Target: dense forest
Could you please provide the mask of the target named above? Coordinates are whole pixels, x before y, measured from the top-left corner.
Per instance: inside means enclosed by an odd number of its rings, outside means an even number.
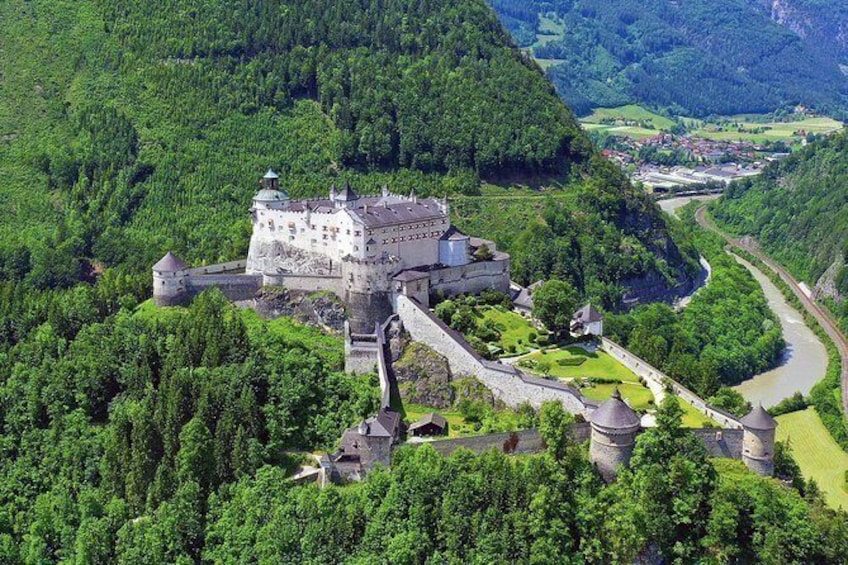
[[[848,134],[839,134],[817,141],[786,159],[767,168],[761,177],[732,184],[722,199],[711,206],[712,216],[725,228],[735,233],[753,235],[761,245],[763,250],[789,270],[799,280],[807,282],[811,288],[818,282],[832,297],[826,301],[839,319],[844,332],[848,329],[848,273],[848,176]]]
[[[682,228],[690,232],[698,248],[712,268],[710,283],[699,290],[685,309],[677,313],[668,304],[653,304],[640,307],[626,314],[609,316],[605,324],[605,334],[705,398],[715,395],[721,386],[732,386],[777,364],[785,347],[779,322],[770,309],[760,286],[745,268],[724,251],[724,241],[718,236],[698,228],[693,219],[694,208],[690,206],[684,213],[687,220]]]
[[[579,0],[494,0],[490,1],[520,46],[531,47],[535,57],[549,61],[548,75],[566,101],[578,114],[589,113],[592,108],[638,103],[680,114],[701,117],[712,114],[767,113],[774,109],[802,104],[833,116],[844,116],[848,108],[848,85],[841,69],[848,51],[842,32],[848,19],[848,8],[838,1],[794,0],[777,4],[751,0],[731,0],[686,2],[617,0],[602,3]],[[554,19],[565,32],[557,38],[540,26],[540,16]],[[544,41],[537,42],[536,33],[548,33]]]

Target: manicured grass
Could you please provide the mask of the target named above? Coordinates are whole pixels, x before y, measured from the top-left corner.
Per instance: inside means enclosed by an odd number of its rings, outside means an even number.
[[[635,410],[647,410],[655,408],[653,395],[648,388],[637,383],[623,382],[618,384],[601,384],[580,389],[581,393],[588,398],[593,400],[602,401],[609,399],[617,388],[624,400]]]
[[[845,473],[848,468],[848,456],[832,438],[822,423],[813,407],[801,411],[795,412],[777,417],[778,425],[776,435],[778,440],[788,440],[793,455],[805,477],[814,479],[823,493],[828,504],[835,508],[848,509],[848,493],[845,489]]]
[[[550,362],[551,367],[549,372],[551,376],[564,379],[585,378],[597,377],[595,378],[615,379],[619,381],[638,383],[639,379],[635,374],[604,352],[600,351],[590,353],[579,347],[572,346],[563,348],[534,353],[525,359]],[[563,366],[556,364],[559,359],[567,359],[575,357],[585,357],[586,361],[577,366]]]
[[[699,411],[692,405],[683,399],[678,397],[679,404],[684,411],[682,422],[683,427],[692,428],[713,427],[717,428],[721,427],[720,425],[709,417]]]
[[[506,352],[508,346],[514,346],[516,354],[520,354],[522,349],[526,350],[528,346],[532,346],[529,337],[530,332],[538,333],[529,320],[516,313],[499,306],[493,307],[483,307],[481,310],[482,316],[482,320],[491,320],[496,323],[501,335],[498,345]]]

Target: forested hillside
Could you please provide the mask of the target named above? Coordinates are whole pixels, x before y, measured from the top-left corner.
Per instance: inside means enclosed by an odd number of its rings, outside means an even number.
[[[840,134],[816,142],[786,159],[767,168],[761,177],[732,184],[723,198],[711,207],[712,214],[720,223],[736,233],[753,235],[767,253],[793,273],[800,280],[806,281],[812,287],[818,283],[819,291],[831,298],[827,301],[839,318],[844,332],[848,330],[848,292],[848,267],[845,263],[848,256],[848,143],[848,135]]]
[[[848,22],[848,9],[842,2],[810,0],[732,0],[676,2],[666,0],[648,3],[631,0],[596,2],[586,0],[494,0],[490,1],[520,46],[531,47],[536,58],[545,60],[548,75],[566,101],[578,114],[589,113],[591,108],[638,103],[680,114],[702,117],[712,114],[765,113],[800,103],[837,117],[848,112],[848,80],[843,71],[848,49],[843,30]],[[540,16],[564,31],[542,28]]]

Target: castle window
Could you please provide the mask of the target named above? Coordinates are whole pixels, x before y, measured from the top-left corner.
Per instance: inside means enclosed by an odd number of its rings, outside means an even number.
[[[316,228],[317,227],[313,224],[311,224],[310,227],[310,229],[315,230]]]
[[[359,251],[359,247],[356,245],[353,246],[354,251]]]
[[[322,238],[323,240],[327,240],[327,234],[323,234]]]
[[[383,239],[383,244],[385,244],[383,245],[388,244],[389,240],[387,239]]]
[[[355,236],[361,236],[361,232],[360,230],[356,230],[354,233]]]
[[[350,233],[350,229],[346,229],[346,235],[350,235],[351,231]]]
[[[314,238],[310,240],[312,244],[315,244],[316,242],[316,238],[315,240]]]
[[[326,232],[328,228],[325,224],[324,226],[322,226],[323,231]]]
[[[288,241],[293,241],[295,240],[295,236],[291,235],[290,235],[288,239],[290,240]]]

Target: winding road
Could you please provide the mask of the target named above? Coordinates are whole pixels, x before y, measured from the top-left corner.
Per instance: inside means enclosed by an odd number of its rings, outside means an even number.
[[[780,265],[758,250],[752,239],[748,238],[744,240],[733,238],[715,226],[706,213],[706,205],[699,207],[695,216],[697,221],[702,227],[719,235],[730,245],[752,254],[779,275],[801,302],[807,312],[814,316],[836,346],[839,352],[842,362],[841,383],[843,406],[843,411],[848,415],[848,341],[838,328],[836,323],[825,310],[803,292],[798,282]]]

